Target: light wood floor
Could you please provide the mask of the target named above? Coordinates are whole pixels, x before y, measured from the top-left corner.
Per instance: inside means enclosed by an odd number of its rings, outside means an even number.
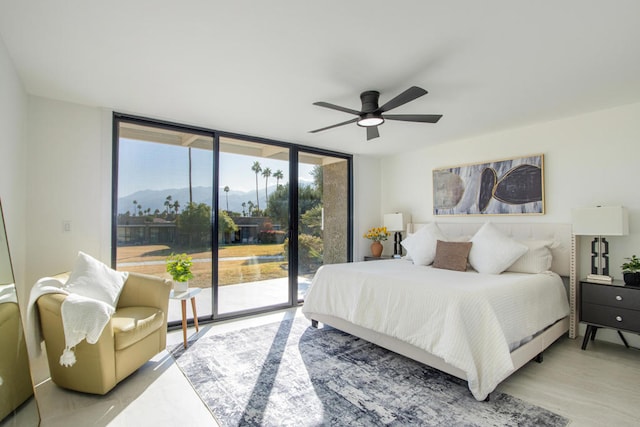
[[[572,426],[597,426],[601,427],[616,426],[640,426],[640,351],[604,341],[597,340],[590,343],[585,351],[581,350],[582,336],[575,340],[561,338],[545,351],[543,363],[530,362],[502,383],[498,390],[545,408],[569,418]]]

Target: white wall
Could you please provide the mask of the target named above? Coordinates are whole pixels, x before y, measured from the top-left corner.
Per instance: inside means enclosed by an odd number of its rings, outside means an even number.
[[[7,234],[19,299],[25,301],[29,296],[25,289],[26,259],[26,237],[27,223],[26,219],[27,199],[27,186],[26,182],[27,170],[27,140],[26,136],[27,114],[27,96],[25,91],[2,40],[0,39],[0,166],[0,199],[2,203],[7,230]]]
[[[636,254],[640,255],[640,169],[636,153],[640,144],[640,103],[526,127],[425,148],[417,152],[400,154],[384,159],[382,166],[382,212],[398,210],[411,213],[415,222],[434,221],[432,194],[432,169],[470,163],[476,163],[540,153],[544,154],[545,198],[546,214],[542,216],[479,217],[438,217],[437,221],[475,221],[486,219],[494,221],[527,221],[571,223],[571,208],[601,205],[623,205],[630,210],[630,236],[610,238],[610,272],[615,278],[622,279],[620,266],[624,258]],[[589,272],[588,242],[583,241],[581,247],[580,265],[582,277]],[[604,331],[597,334],[615,342],[620,342],[612,331]]]
[[[111,163],[110,116],[100,109],[30,96],[28,109],[29,119],[28,139],[29,143],[28,204],[27,219],[28,223],[27,242],[29,256],[27,278],[32,285],[39,278],[70,270],[79,249],[110,264]],[[64,232],[63,221],[70,221],[71,231]]]
[[[370,242],[362,237],[370,228],[377,227],[382,225],[380,184],[381,183],[381,162],[379,158],[363,156],[354,156],[354,169],[353,173],[354,179],[354,223],[353,227],[354,239],[354,246],[353,261],[362,261],[365,255],[370,255]]]

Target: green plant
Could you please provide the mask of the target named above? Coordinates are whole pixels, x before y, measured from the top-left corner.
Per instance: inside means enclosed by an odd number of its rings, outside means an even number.
[[[632,255],[632,257],[628,257],[624,259],[629,260],[629,261],[622,264],[621,268],[622,268],[623,273],[633,273],[640,272],[640,259],[635,256],[637,255]]]
[[[185,282],[194,277],[191,271],[192,262],[192,258],[185,253],[181,254],[176,254],[172,253],[166,260],[166,271],[171,274],[174,281],[179,282]]]

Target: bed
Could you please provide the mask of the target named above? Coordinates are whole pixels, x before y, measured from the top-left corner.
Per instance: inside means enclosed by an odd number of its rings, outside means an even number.
[[[421,259],[419,251],[408,251],[411,258],[326,265],[317,270],[301,311],[316,327],[319,321],[467,381],[471,392],[476,399],[484,401],[500,382],[532,359],[542,360],[542,351],[570,330],[572,307],[569,289],[572,282],[572,244],[571,225],[540,223],[520,224],[466,223],[409,224],[408,236],[415,238],[459,242],[472,241],[469,262],[479,268],[460,271],[438,268]],[[505,272],[486,271],[479,259],[494,263],[487,254],[494,258],[509,257],[516,258]],[[545,242],[546,265],[542,268],[539,264],[540,242]],[[517,244],[527,246],[520,255],[515,255]],[[498,236],[499,240],[485,239],[488,228],[490,237]],[[507,241],[514,247],[503,246]]]

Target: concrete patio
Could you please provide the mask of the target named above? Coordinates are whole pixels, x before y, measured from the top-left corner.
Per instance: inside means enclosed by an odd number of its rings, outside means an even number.
[[[220,314],[225,314],[284,303],[288,302],[288,277],[268,280],[222,286],[219,289],[218,309]],[[196,297],[196,308],[198,317],[212,316],[212,288],[204,288]],[[181,301],[170,299],[169,306],[168,322],[181,321],[182,317],[181,310]],[[303,277],[298,277],[298,299],[303,299],[311,283],[311,279]],[[187,318],[192,318],[191,304],[187,301]]]

